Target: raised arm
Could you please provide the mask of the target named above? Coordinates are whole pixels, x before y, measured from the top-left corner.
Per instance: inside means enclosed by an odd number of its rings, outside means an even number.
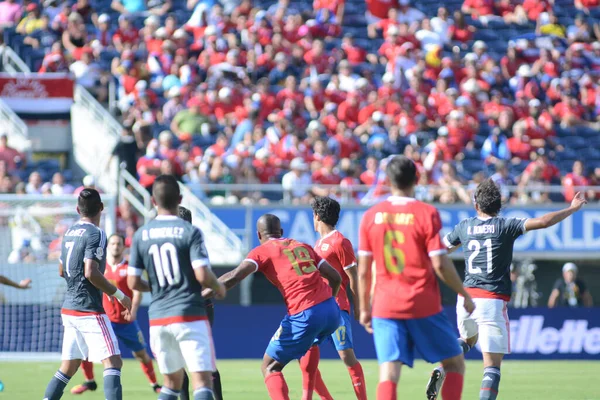
[[[559,223],[581,209],[584,204],[587,204],[587,201],[582,193],[578,192],[573,199],[569,207],[558,211],[548,213],[540,217],[527,219],[525,223],[525,229],[528,231],[548,228]]]
[[[328,263],[324,260],[322,260],[320,265],[319,270],[320,275],[328,281],[328,283],[332,290],[332,294],[334,297],[338,294],[342,281],[340,274]]]
[[[0,275],[0,284],[12,287],[19,289],[30,289],[31,287],[31,279],[27,278],[23,280],[18,283],[13,281],[6,277],[2,275]]]

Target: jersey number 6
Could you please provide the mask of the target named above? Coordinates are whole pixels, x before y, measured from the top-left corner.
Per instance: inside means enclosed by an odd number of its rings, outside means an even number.
[[[282,253],[286,255],[297,275],[309,274],[316,271],[317,269],[311,256],[307,249],[302,247],[297,247],[292,250],[288,249],[284,249]]]
[[[386,231],[384,239],[384,253],[385,265],[388,272],[395,275],[399,274],[403,271],[405,262],[405,255],[403,251],[394,246],[396,244],[403,244],[405,240],[404,235],[401,231]]]

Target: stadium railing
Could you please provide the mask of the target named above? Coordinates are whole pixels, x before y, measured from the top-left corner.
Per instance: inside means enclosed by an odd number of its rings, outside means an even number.
[[[62,336],[62,324],[60,314],[60,307],[64,299],[65,282],[58,274],[57,261],[60,256],[60,240],[70,225],[79,219],[76,209],[77,198],[73,196],[13,195],[0,195],[0,274],[18,282],[28,277],[34,281],[30,290],[19,290],[6,286],[0,286],[0,360],[20,359],[46,360],[59,358]],[[103,195],[102,199],[105,206],[101,226],[109,236],[116,229],[116,196]]]
[[[1,52],[1,56],[2,66],[4,71],[11,74],[22,73],[30,73],[31,71],[25,62],[19,57],[17,53],[13,51],[10,47],[4,46]]]
[[[9,134],[9,142],[10,146],[15,148],[21,152],[27,152],[31,147],[31,142],[29,138],[28,128],[24,121],[3,101],[0,98],[0,120],[3,126],[0,132]]]

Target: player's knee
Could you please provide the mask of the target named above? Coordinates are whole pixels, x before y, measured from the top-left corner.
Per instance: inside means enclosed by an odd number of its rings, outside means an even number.
[[[464,374],[465,370],[465,367],[464,358],[462,354],[461,355],[450,358],[442,361],[442,364],[446,372],[453,372],[461,374]]]
[[[121,369],[123,364],[122,361],[121,357],[118,355],[114,355],[102,361],[105,368],[112,368]]]
[[[64,374],[70,377],[74,376],[78,369],[81,363],[81,360],[63,360],[61,364],[60,371]]]
[[[135,359],[141,363],[146,364],[151,361],[149,356],[145,350],[141,350],[141,351],[134,353],[134,355]]]
[[[346,366],[347,367],[351,367],[355,365],[358,361],[353,350],[351,349],[347,349],[349,350],[344,350],[339,352],[341,360],[343,361]]]
[[[380,365],[380,382],[388,381],[397,382],[399,381],[401,368],[403,363],[397,362],[385,362]]]
[[[285,366],[273,359],[264,359],[261,368],[264,377],[272,373],[281,372]]]

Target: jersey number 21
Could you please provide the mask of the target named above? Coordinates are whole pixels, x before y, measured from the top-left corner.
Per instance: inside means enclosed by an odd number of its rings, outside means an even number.
[[[160,287],[165,287],[167,285],[176,285],[180,283],[181,279],[180,267],[177,254],[177,250],[174,244],[168,242],[161,245],[153,244],[149,249],[149,253],[153,258],[153,262],[158,282]]]
[[[472,240],[468,242],[468,249],[472,252],[468,259],[468,272],[472,274],[478,274],[482,273],[481,267],[473,266],[473,263],[479,254],[481,250],[482,244],[477,240]],[[483,245],[486,249],[486,265],[487,273],[492,273],[492,243],[491,239],[488,239],[483,242]]]

